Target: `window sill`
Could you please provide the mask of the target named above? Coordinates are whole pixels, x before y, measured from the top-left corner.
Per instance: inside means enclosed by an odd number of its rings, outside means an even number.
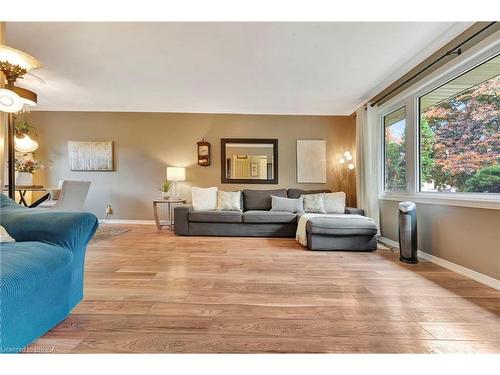
[[[452,195],[448,194],[434,193],[396,194],[390,194],[387,193],[379,195],[379,200],[398,201],[412,201],[417,203],[452,206],[478,208],[500,210],[500,194],[495,194],[489,195],[485,197],[476,195],[472,196],[468,196],[463,194],[454,194]]]

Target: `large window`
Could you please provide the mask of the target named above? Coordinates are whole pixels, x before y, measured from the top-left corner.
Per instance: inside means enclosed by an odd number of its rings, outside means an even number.
[[[406,121],[405,106],[388,114],[383,118],[384,136],[384,187],[386,191],[401,191],[406,190]]]
[[[420,162],[420,192],[447,192],[500,193],[500,57],[497,56],[435,89],[419,98]],[[386,175],[386,183],[397,184],[400,180],[391,165],[391,176]],[[390,149],[392,154],[397,152],[391,149],[397,146],[397,141]],[[387,148],[387,133],[386,129],[386,150]]]

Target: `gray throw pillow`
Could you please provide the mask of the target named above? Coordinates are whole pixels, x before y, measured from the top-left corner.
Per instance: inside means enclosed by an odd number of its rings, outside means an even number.
[[[299,213],[299,214],[303,213],[303,198],[301,197],[297,199],[285,198],[271,195],[272,202],[272,206],[271,211],[275,211],[295,213]]]
[[[326,214],[325,205],[325,193],[321,193],[317,194],[302,195],[303,201],[304,213],[315,213]]]

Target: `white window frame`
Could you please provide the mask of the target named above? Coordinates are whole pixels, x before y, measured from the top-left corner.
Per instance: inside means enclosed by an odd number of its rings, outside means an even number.
[[[380,151],[381,159],[381,165],[382,167],[380,175],[381,177],[381,181],[382,191],[389,195],[404,193],[404,190],[395,190],[391,191],[389,190],[385,190],[386,181],[385,180],[385,125],[384,120],[386,116],[402,108],[406,109],[405,110],[405,137],[407,137],[407,133],[408,129],[407,124],[407,117],[408,117],[406,104],[405,104],[389,109],[380,117],[381,125],[380,127],[381,131],[381,153]],[[407,164],[405,169],[408,175],[408,138],[406,138],[406,147],[405,154],[406,164]],[[406,176],[406,192],[408,189],[408,176]]]
[[[420,163],[419,154],[419,98],[427,93],[492,58],[500,52],[500,32],[497,32],[461,55],[385,103],[378,108],[378,125],[380,129],[379,134],[384,134],[384,128],[383,121],[385,116],[395,110],[404,106],[406,110],[406,153],[407,187],[406,191],[385,191],[385,161],[384,148],[385,137],[382,137],[379,143],[379,189],[379,199],[396,201],[409,200],[421,203],[482,208],[500,210],[500,194],[480,193],[454,193],[432,192],[421,192],[419,184]]]

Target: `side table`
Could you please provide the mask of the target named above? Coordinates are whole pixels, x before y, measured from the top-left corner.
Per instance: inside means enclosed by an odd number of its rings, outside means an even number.
[[[185,204],[187,200],[175,199],[168,199],[164,200],[153,200],[153,211],[156,225],[159,231],[165,227],[169,227],[170,230],[173,230],[174,225],[173,216],[173,209],[176,204]],[[168,213],[168,221],[161,221],[159,216],[158,209],[158,204],[166,204]]]

